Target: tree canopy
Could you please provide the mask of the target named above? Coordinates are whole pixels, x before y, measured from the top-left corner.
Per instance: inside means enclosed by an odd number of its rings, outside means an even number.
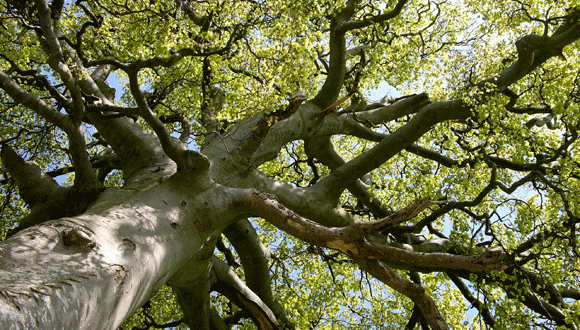
[[[123,0],[33,1],[0,2],[0,138],[3,166],[0,232],[6,243],[49,220],[97,214],[111,194],[150,191],[153,196],[178,196],[206,244],[203,260],[209,263],[207,279],[193,276],[200,289],[209,288],[208,303],[197,298],[181,262],[160,283],[157,294],[124,322],[123,329],[186,328],[199,324],[214,329],[358,329],[381,328],[406,329],[548,329],[580,327],[580,254],[578,233],[580,218],[580,149],[577,141],[580,117],[580,1],[383,0],[298,1],[266,0]],[[74,229],[59,230],[65,246],[81,246],[82,253],[104,246]],[[16,294],[0,285],[0,295],[12,300]],[[11,271],[1,259],[0,278]],[[124,246],[135,249],[134,240],[125,239]]]

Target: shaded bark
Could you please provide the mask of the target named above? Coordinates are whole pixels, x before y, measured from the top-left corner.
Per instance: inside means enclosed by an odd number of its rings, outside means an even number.
[[[469,87],[474,97],[433,102],[425,93],[406,96],[390,104],[368,107],[356,100],[344,112],[335,109],[354,96],[368,61],[364,54],[377,46],[391,46],[380,36],[388,30],[387,22],[402,14],[409,1],[399,0],[386,10],[349,0],[340,8],[329,7],[323,16],[311,19],[327,21],[326,35],[317,41],[328,46],[328,58],[321,86],[311,100],[299,93],[275,111],[259,109],[230,128],[218,129],[218,113],[224,108],[226,81],[213,81],[210,56],[223,56],[224,61],[244,48],[236,42],[254,32],[256,21],[275,19],[259,4],[255,13],[241,13],[242,22],[216,22],[220,15],[213,8],[197,13],[194,2],[176,0],[175,14],[157,13],[164,19],[176,18],[180,12],[194,25],[189,46],[144,58],[119,56],[99,57],[109,49],[90,49],[95,59],[87,58],[81,37],[91,25],[97,30],[103,18],[81,2],[75,3],[87,16],[73,43],[59,28],[63,2],[38,0],[26,12],[10,13],[24,31],[33,30],[56,83],[38,73],[20,69],[16,61],[0,53],[11,68],[0,72],[0,88],[15,102],[29,109],[66,134],[75,179],[73,187],[61,187],[35,163],[24,161],[11,147],[3,146],[0,158],[32,212],[20,222],[20,231],[0,245],[0,320],[14,328],[57,328],[114,329],[166,283],[174,288],[189,327],[199,329],[222,329],[244,317],[250,317],[259,329],[292,328],[294,323],[274,297],[268,266],[269,253],[246,218],[258,215],[285,232],[311,244],[340,251],[380,281],[412,300],[415,307],[408,327],[413,327],[421,317],[423,328],[448,329],[445,320],[418,280],[411,281],[393,269],[427,272],[446,271],[465,298],[477,308],[490,326],[495,325],[490,311],[470,293],[458,276],[485,275],[497,270],[514,278],[498,281],[505,293],[542,317],[574,329],[568,318],[570,307],[565,298],[579,299],[578,289],[558,287],[529,272],[513,271],[535,256],[521,254],[532,250],[546,237],[567,236],[575,249],[577,220],[563,188],[552,182],[548,174],[558,173],[546,165],[559,159],[574,159],[568,149],[576,138],[577,125],[567,129],[564,141],[548,158],[536,153],[537,163],[523,163],[485,154],[484,145],[474,157],[460,162],[443,152],[435,152],[419,143],[437,124],[472,119],[477,108],[501,92],[511,98],[508,110],[514,113],[534,113],[540,110],[516,108],[510,87],[580,38],[577,8],[547,23],[544,35],[525,35],[515,42],[516,59],[507,67]],[[567,219],[559,230],[540,232],[512,251],[488,245],[460,244],[445,238],[427,240],[418,235],[438,219],[457,209],[477,220],[489,220],[489,215],[479,215],[468,208],[480,205],[495,191],[511,193],[528,182],[536,187],[540,182],[561,199]],[[489,168],[490,180],[471,200],[444,203],[425,199],[392,213],[371,194],[367,175],[395,158],[404,149],[445,167],[485,164]],[[142,79],[147,73],[177,67],[190,59],[201,59],[201,109],[176,109],[165,105],[172,115],[160,114],[155,107],[172,97],[147,98]],[[327,165],[331,173],[306,188],[269,178],[259,167],[279,156],[282,148],[293,141],[305,141],[306,156]],[[109,188],[100,195],[102,178],[93,171],[82,122],[91,123],[115,158],[126,183],[121,189]],[[331,137],[344,134],[377,144],[347,162],[333,147]],[[245,282],[212,253],[222,233],[230,240],[244,267]],[[124,107],[114,103],[115,93],[105,82],[113,69],[127,73],[133,106]],[[346,188],[379,220],[364,222],[341,207],[340,198]],[[228,319],[222,318],[208,297],[211,290],[218,291],[242,310]],[[207,134],[198,151],[187,147],[194,120],[198,120]],[[500,171],[504,169],[527,173],[511,184],[503,184]],[[183,133],[176,140],[167,123],[181,122]],[[347,44],[366,37],[375,39],[348,52]],[[122,15],[95,2],[103,15]],[[185,90],[196,84],[195,77],[186,77]],[[523,278],[530,283],[530,288],[514,286]],[[248,72],[265,88],[268,81]],[[395,121],[393,130],[375,128]],[[349,55],[360,57],[350,69]],[[549,35],[548,24],[561,24]],[[203,35],[209,31],[216,39],[209,42]],[[41,88],[40,94],[26,89],[32,86]],[[200,118],[184,116],[200,110]],[[485,234],[499,242],[488,227]]]
[[[127,189],[108,188],[82,215],[50,221],[21,231],[0,245],[1,273],[0,303],[4,312],[1,316],[3,324],[13,324],[14,329],[38,327],[38,323],[47,328],[114,329],[129,315],[142,305],[167,281],[179,287],[187,287],[182,274],[209,274],[207,266],[216,240],[208,240],[236,217],[239,212],[245,213],[242,202],[223,197],[229,194],[221,187],[202,187],[193,191],[180,187],[184,177],[177,174],[171,177],[159,176],[156,185],[144,181],[144,186]],[[215,217],[224,219],[225,223],[208,221]],[[238,198],[249,199],[243,192]],[[205,200],[214,202],[209,205]]]

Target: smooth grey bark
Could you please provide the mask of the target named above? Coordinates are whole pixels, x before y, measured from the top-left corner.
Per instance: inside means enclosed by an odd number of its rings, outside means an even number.
[[[191,186],[184,190],[183,183],[187,178],[177,174],[170,177],[159,176],[156,181],[146,181],[140,186],[121,189],[109,188],[82,215],[50,221],[22,231],[0,244],[0,322],[12,329],[30,329],[40,327],[49,329],[116,329],[124,319],[142,305],[167,281],[178,287],[187,287],[188,283],[183,280],[185,274],[207,274],[208,259],[212,256],[214,240],[209,239],[241,213],[247,213],[238,199],[247,199],[247,192],[239,190],[232,195],[231,189],[218,186],[196,188]]]
[[[246,284],[253,292],[257,294],[264,303],[269,307],[280,322],[285,324],[290,328],[291,323],[285,310],[280,303],[274,297],[272,290],[269,263],[271,258],[269,249],[263,244],[256,231],[248,220],[243,219],[236,222],[225,229],[224,234],[235,249],[238,254],[245,273],[245,280]]]
[[[201,153],[188,150],[171,135],[148,103],[138,83],[139,71],[144,68],[169,67],[186,57],[209,56],[222,51],[217,49],[203,53],[199,48],[186,48],[161,56],[124,63],[111,59],[99,61],[76,61],[76,65],[88,68],[99,65],[91,77],[83,71],[84,79],[77,79],[62,59],[67,56],[75,58],[75,51],[62,42],[58,29],[54,29],[48,2],[37,0],[40,29],[50,49],[48,63],[68,88],[72,100],[65,100],[72,111],[69,116],[60,113],[21,87],[7,74],[0,70],[0,87],[17,102],[31,109],[68,134],[76,176],[75,185],[85,185],[91,189],[99,186],[90,165],[79,124],[86,115],[117,155],[126,183],[122,189],[107,189],[83,214],[43,223],[18,233],[0,245],[0,318],[14,328],[61,328],[112,329],[150,297],[162,284],[167,283],[176,289],[189,325],[194,328],[225,327],[206,296],[211,284],[242,305],[261,328],[278,328],[281,311],[274,300],[266,277],[267,253],[251,232],[235,241],[245,267],[257,267],[249,273],[247,286],[219,260],[210,261],[217,238],[228,225],[249,215],[259,215],[291,234],[312,243],[342,251],[383,282],[411,298],[434,328],[447,329],[445,323],[433,302],[419,285],[405,279],[388,267],[426,271],[485,271],[505,268],[502,250],[478,250],[475,256],[453,254],[448,240],[434,240],[415,245],[387,244],[385,238],[365,236],[400,223],[388,217],[367,225],[338,206],[337,199],[345,188],[371,206],[375,215],[383,216],[381,206],[364,199],[362,177],[414,143],[437,124],[471,116],[472,106],[459,99],[432,103],[425,94],[415,95],[378,109],[348,113],[329,111],[345,86],[347,32],[391,19],[399,14],[407,1],[400,0],[392,10],[369,19],[350,21],[357,9],[358,1],[351,0],[330,19],[328,76],[317,95],[275,123],[255,142],[255,127],[266,115],[260,114],[241,122],[225,136],[211,135],[204,141]],[[580,22],[564,23],[551,37],[525,36],[516,43],[518,59],[512,66],[480,83],[495,85],[496,90],[487,91],[475,102],[484,102],[486,96],[499,93],[580,37]],[[308,189],[272,180],[256,168],[265,162],[274,159],[285,144],[298,140],[309,140],[309,155],[331,155],[326,161],[334,172]],[[346,134],[377,142],[376,146],[348,163],[332,152],[328,136]],[[115,108],[112,94],[104,82],[110,67],[126,71],[137,108]],[[406,115],[413,115],[412,119],[391,134],[376,133],[372,127]],[[542,308],[561,317],[563,313],[553,304],[526,293],[525,300],[540,314]],[[106,118],[111,113],[141,116],[158,136],[148,135],[132,118]],[[183,2],[177,1],[196,25],[205,26],[209,17],[199,17]],[[211,133],[216,127],[211,114],[220,110],[218,106],[208,111],[203,121]],[[83,102],[82,92],[100,99],[102,106],[89,106]],[[450,206],[432,212],[432,218],[451,210]],[[226,234],[233,238],[242,229],[234,226]],[[246,238],[252,240],[245,251],[241,244]],[[232,43],[233,32],[224,50]],[[567,289],[567,295],[577,294]]]

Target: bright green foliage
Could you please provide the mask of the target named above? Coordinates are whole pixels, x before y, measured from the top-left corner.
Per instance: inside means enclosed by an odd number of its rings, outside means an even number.
[[[157,293],[146,306],[142,307],[123,324],[119,329],[130,329],[134,330],[141,329],[147,329],[165,326],[165,328],[171,326],[172,329],[187,329],[187,327],[179,322],[182,317],[181,313],[178,310],[178,306],[171,288],[164,286]]]
[[[298,316],[297,328],[304,329],[311,327],[318,329],[372,329],[385,327],[404,328],[413,305],[404,296],[386,291],[381,283],[357,269],[353,262],[339,253],[307,245],[298,240],[281,235],[277,230],[267,223],[260,221],[259,226],[262,230],[263,240],[273,252],[272,269],[274,284],[274,291],[288,312]]]
[[[562,313],[568,325],[580,326],[579,277],[580,147],[577,140],[580,121],[580,48],[576,41],[500,92],[489,77],[497,75],[519,59],[515,42],[528,34],[551,36],[558,27],[578,13],[579,1],[472,0],[440,1],[409,1],[397,17],[346,33],[346,48],[374,45],[366,50],[357,93],[335,109],[341,114],[363,94],[370,105],[369,93],[385,82],[400,95],[427,93],[431,101],[461,100],[472,113],[470,118],[440,122],[414,143],[433,152],[430,156],[409,146],[369,173],[368,195],[392,213],[424,197],[456,203],[413,234],[426,240],[443,236],[459,246],[454,253],[473,255],[490,246],[501,246],[508,254],[508,271],[469,274],[456,272],[473,296],[493,315],[496,329],[556,328],[558,323],[531,301],[538,297]],[[178,136],[184,119],[192,125],[193,137],[187,141],[190,149],[200,150],[207,136],[232,129],[235,123],[262,112],[270,113],[283,108],[299,89],[310,99],[317,95],[328,73],[331,20],[349,3],[356,3],[351,21],[369,19],[396,6],[396,1],[230,1],[123,1],[103,0],[67,2],[57,25],[65,42],[82,44],[82,58],[66,58],[66,64],[73,68],[81,61],[85,67],[72,72],[79,77],[93,73],[98,64],[128,64],[155,57],[170,57],[182,48],[193,49],[195,54],[170,65],[140,70],[140,85],[156,115],[165,120],[166,128]],[[262,241],[271,251],[272,290],[298,329],[405,329],[415,306],[411,300],[363,272],[354,261],[334,251],[315,247],[287,235],[258,218],[254,221]],[[27,24],[34,25],[32,4],[0,5],[0,69],[63,114],[65,110],[49,89],[32,82],[46,81],[64,94],[68,93],[57,73],[47,65],[46,45]],[[9,144],[48,172],[72,165],[66,137],[60,129],[6,95],[0,93],[0,142]],[[485,329],[490,326],[444,271],[400,270],[404,278],[418,279],[452,329]],[[300,187],[309,187],[332,172],[324,161],[307,156],[303,140],[286,143],[276,158],[258,167],[272,179]],[[1,199],[0,238],[27,212],[12,183],[4,176]],[[152,299],[147,311],[157,325],[180,320],[182,316],[169,288],[164,288]],[[347,162],[374,148],[379,141],[338,133],[331,138],[335,148]],[[116,88],[116,106],[135,107],[126,73],[116,68],[108,82]],[[343,209],[365,221],[381,218],[346,190],[339,201]],[[210,130],[204,122],[202,111],[212,100],[210,94],[215,88],[224,94],[222,110],[216,114],[217,127]],[[106,148],[89,120],[83,124],[90,159],[96,159]],[[348,55],[346,62],[347,76],[339,98],[350,94],[361,57]],[[386,137],[412,120],[414,112],[372,127]],[[213,295],[211,300],[222,316],[233,316],[239,309],[223,296]],[[122,329],[141,329],[153,324],[141,311],[128,320]],[[115,171],[108,175],[105,186],[122,186],[121,173]],[[403,229],[393,235],[393,242],[401,246],[412,231]],[[248,317],[232,325],[237,329],[256,329]],[[435,207],[404,225],[415,225],[435,213]],[[552,289],[561,293],[561,301],[549,293]],[[60,177],[61,182],[73,182],[71,177]],[[183,7],[193,10],[193,20]],[[243,268],[235,270],[243,280]]]

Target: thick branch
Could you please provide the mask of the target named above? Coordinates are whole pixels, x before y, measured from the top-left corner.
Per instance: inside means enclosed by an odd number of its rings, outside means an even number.
[[[518,60],[500,73],[484,81],[483,83],[491,83],[495,85],[499,91],[502,91],[512,84],[517,81],[552,57],[560,55],[564,47],[573,43],[580,37],[580,23],[576,17],[576,21],[572,24],[565,22],[551,37],[534,35],[526,35],[515,43],[518,51]]]
[[[566,287],[560,289],[560,294],[565,298],[572,298],[578,300],[580,300],[580,290],[576,288]]]
[[[285,309],[273,297],[270,272],[268,261],[270,260],[270,252],[268,248],[264,246],[252,225],[247,219],[236,222],[224,230],[224,234],[236,250],[239,256],[244,270],[245,280],[249,288],[259,296],[272,310],[272,311],[283,324],[289,322]]]
[[[245,285],[237,275],[222,261],[216,257],[212,257],[212,265],[213,263],[212,274],[216,278],[215,282],[212,286],[212,290],[218,291],[223,294],[236,304],[240,308],[249,313],[256,326],[261,330],[274,329],[282,329],[275,316],[266,304],[253,292],[248,288]]]
[[[23,200],[32,207],[43,204],[53,195],[65,188],[60,187],[56,181],[45,173],[36,163],[24,161],[12,148],[7,145],[2,145],[1,154],[2,163],[10,174],[19,190],[20,195]]]
[[[346,40],[345,36],[346,32],[341,26],[354,14],[354,9],[356,1],[347,1],[346,7],[342,8],[331,21],[329,43],[329,61],[328,74],[322,88],[312,100],[312,102],[322,109],[325,109],[332,104],[338,97],[343,85],[346,73]]]
[[[67,64],[64,62],[65,58],[62,48],[58,39],[60,33],[54,30],[52,23],[51,10],[48,3],[44,0],[35,0],[42,33],[48,46],[49,52],[49,56],[48,63],[52,69],[56,71],[71,93],[73,110],[72,120],[75,125],[80,125],[84,114],[84,105],[80,87],[78,83],[78,77],[75,76]]]
[[[230,329],[226,324],[219,314],[213,303],[210,302],[210,320],[211,328],[214,330],[228,330]]]
[[[112,112],[117,114],[111,114],[103,115],[104,118],[108,117],[112,118],[115,116],[120,117],[118,116],[136,117],[140,115],[139,109],[135,107],[125,107],[113,105],[99,104],[91,104],[86,107],[87,113],[93,112],[97,113]]]
[[[372,149],[342,166],[317,184],[324,187],[328,191],[341,191],[355,180],[365,174],[378,167],[402,150],[409,146],[432,128],[437,123],[448,120],[468,118],[471,114],[471,107],[459,100],[431,103],[419,111],[409,122],[387,137]],[[563,47],[577,40],[580,36],[580,22],[568,27],[564,27],[562,32],[556,33],[550,38],[543,38],[539,40],[532,38],[523,39],[524,45],[518,44],[520,52],[520,60],[497,75],[479,84],[494,83],[499,88],[492,93],[498,93],[524,76],[553,56],[560,54]]]
[[[305,139],[304,144],[305,151],[309,158],[317,158],[319,161],[333,170],[343,165],[345,161],[335,149],[331,142],[329,137],[314,137],[316,138]],[[377,217],[386,217],[390,212],[383,207],[379,199],[369,192],[369,188],[367,184],[360,179],[358,179],[351,185],[346,188]]]
[[[25,90],[8,75],[4,71],[0,70],[0,86],[12,99],[37,113],[53,124],[65,131],[72,131],[74,127],[69,117],[55,110],[39,98]]]
[[[13,178],[16,184],[19,188],[20,194],[24,201],[30,205],[31,211],[29,215],[21,220],[18,229],[18,231],[48,220],[69,216],[74,216],[84,212],[90,203],[96,199],[101,191],[100,188],[89,189],[85,186],[61,187],[50,177],[34,162],[25,162],[13,149],[6,145],[2,145],[1,156],[2,162]],[[11,236],[17,231],[12,231],[9,236]]]
[[[188,17],[194,24],[203,27],[210,24],[209,19],[207,16],[198,17],[192,9],[190,3],[185,3],[181,0],[176,0],[176,3],[179,7]]]
[[[50,108],[43,102],[38,100],[18,86],[6,75],[1,71],[0,76],[0,84],[7,93],[17,101],[28,107],[65,131],[69,140],[72,161],[77,173],[75,177],[75,187],[83,191],[99,190],[101,186],[91,166],[89,161],[81,125],[84,114],[84,104],[78,80],[64,61],[66,57],[58,39],[59,33],[53,29],[52,19],[59,15],[51,15],[51,10],[47,2],[43,0],[35,0],[44,41],[40,40],[48,45],[49,53],[48,63],[58,74],[68,89],[72,97],[72,105],[73,111],[71,115],[67,117]],[[74,59],[74,55],[67,51],[66,55],[73,55]]]
[[[208,159],[200,153],[192,150],[187,150],[185,146],[176,139],[172,138],[160,119],[155,115],[148,105],[144,95],[139,86],[137,75],[137,71],[128,71],[131,91],[134,98],[138,106],[140,114],[156,133],[166,155],[176,163],[179,171],[196,172],[201,174],[206,173],[210,166]]]
[[[352,116],[358,121],[372,126],[376,126],[402,117],[408,115],[416,113],[431,102],[425,93],[411,95],[391,104],[389,104],[379,108],[356,113]]]
[[[218,123],[216,116],[222,109],[224,105],[225,99],[225,94],[220,88],[213,86],[208,86],[209,91],[205,97],[202,105],[200,121],[205,128],[207,133],[214,132],[218,129]]]
[[[374,147],[335,170],[328,176],[319,182],[314,186],[319,186],[322,190],[334,192],[339,194],[342,191],[355,180],[359,178],[378,167],[417,140],[426,133],[436,124],[443,121],[455,119],[464,119],[471,115],[470,110],[462,101],[458,100],[448,101],[431,103],[422,109],[407,123],[385,138]]]
[[[336,115],[332,114],[322,117],[318,116],[319,108],[311,102],[307,102],[298,108],[295,115],[280,120],[270,127],[264,132],[265,136],[256,141],[259,145],[254,146],[255,151],[252,157],[252,164],[256,167],[261,164],[276,157],[283,146],[289,142],[301,139],[306,139],[314,137],[327,137],[338,134],[344,134],[354,136],[372,141],[381,141],[386,135],[374,131],[365,126],[355,117],[349,114]]]
[[[113,101],[108,98],[99,86],[105,85],[105,79],[106,72],[98,69],[91,75],[86,74],[80,83],[83,90],[87,94],[96,96],[102,101],[102,105],[87,107],[87,116],[98,130],[99,133],[113,149],[119,157],[124,178],[127,182],[138,173],[145,172],[149,173],[150,167],[162,164],[172,166],[164,166],[163,168],[173,172],[175,167],[169,159],[162,153],[157,152],[161,147],[158,139],[143,131],[140,125],[127,117],[121,117],[117,111],[127,112],[127,115],[139,115],[139,110],[136,108],[129,108],[125,111],[114,105]]]
[[[413,218],[428,207],[433,205],[441,203],[427,198],[425,198],[420,200],[415,203],[404,208],[395,213],[384,218],[376,221],[364,222],[354,225],[360,228],[366,233],[379,232],[387,230],[392,227],[409,220]]]
[[[101,186],[90,164],[85,142],[84,137],[79,125],[74,124],[69,117],[53,109],[39,98],[26,91],[10,78],[10,77],[0,70],[0,87],[17,102],[29,108],[43,117],[47,120],[63,130],[67,135],[70,145],[71,157],[77,173],[75,177],[75,186],[83,190],[89,190],[100,189]]]
[[[405,327],[405,330],[414,330],[417,323],[418,322],[420,322],[421,329],[424,330],[429,330],[429,326],[418,305],[414,304],[414,306],[410,317]]]
[[[572,323],[567,322],[566,318],[566,314],[557,306],[553,305],[546,301],[536,294],[528,291],[522,294],[514,290],[506,289],[506,291],[510,297],[521,300],[526,306],[540,315],[542,315],[547,318],[554,321],[557,325],[567,327],[567,328],[576,330],[578,328]]]
[[[381,281],[398,292],[408,297],[417,305],[433,330],[444,330],[449,328],[431,297],[426,294],[424,289],[420,285],[416,284],[409,280],[404,278],[396,272],[391,269],[379,260],[367,261],[369,260],[357,260],[357,263],[362,266],[362,268]]]
[[[66,109],[71,109],[72,107],[71,101],[64,96],[56,87],[52,86],[48,78],[44,75],[33,69],[29,70],[24,70],[18,66],[18,64],[4,54],[0,54],[0,57],[9,62],[10,66],[7,72],[13,72],[18,74],[12,74],[12,77],[19,81],[20,84],[38,88],[48,91],[54,99]]]
[[[375,16],[365,17],[363,20],[359,21],[348,22],[343,24],[342,28],[347,31],[349,30],[358,29],[366,27],[373,25],[377,23],[384,22],[393,18],[399,15],[406,4],[409,0],[399,0],[395,7],[391,11]]]
[[[195,266],[190,271],[191,274],[200,274],[190,279],[187,285],[172,286],[177,298],[177,300],[184,314],[185,323],[192,329],[206,330],[210,330],[210,274],[212,267],[212,263],[207,261],[194,262]]]
[[[173,288],[179,304],[184,314],[184,321],[191,329],[208,330],[210,329],[210,315],[209,286],[208,284],[206,290],[206,282],[201,281],[191,290],[186,290],[179,288]]]
[[[355,259],[379,260],[379,259],[402,268],[414,268],[428,271],[450,269],[481,272],[506,268],[503,262],[505,255],[502,249],[489,249],[480,255],[472,256],[455,255],[446,253],[424,253],[407,251],[385,245],[370,242],[365,239],[365,231],[361,224],[338,228],[331,228],[323,226],[315,222],[301,217],[282,205],[272,196],[262,193],[254,193],[251,199],[251,207],[252,213],[263,218],[280,229],[300,239],[315,245],[337,250]]]

